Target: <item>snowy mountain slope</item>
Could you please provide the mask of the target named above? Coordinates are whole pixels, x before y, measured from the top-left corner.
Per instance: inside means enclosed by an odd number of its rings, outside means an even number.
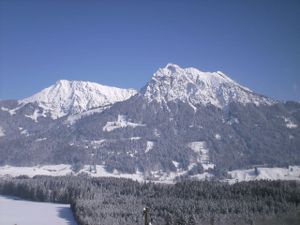
[[[136,94],[136,91],[132,89],[121,89],[119,88],[106,86],[91,82],[77,81],[59,80],[53,85],[49,87],[44,89],[40,92],[32,96],[19,101],[20,104],[24,105],[28,103],[35,103],[45,111],[40,115],[36,112],[35,114],[27,116],[35,120],[37,116],[45,116],[45,114],[49,113],[53,119],[56,119],[66,115],[72,115],[87,111],[94,108],[103,107],[110,105],[116,102],[123,101],[127,99]]]
[[[272,105],[275,101],[263,96],[259,95],[240,85],[221,72],[203,72],[195,68],[182,68],[174,64],[167,64],[167,66],[159,69],[148,83],[143,89],[141,94],[150,102],[155,101],[161,103],[165,103],[179,100],[189,104],[195,111],[196,109],[195,105],[199,104],[204,105],[212,104],[217,107],[222,108],[226,106],[231,102],[238,102],[244,104],[249,103],[253,103],[256,105],[265,104]]]
[[[295,102],[277,102],[253,92],[230,79],[220,72],[214,73],[206,73],[193,68],[184,69],[169,63],[165,68],[159,69],[145,87],[135,96],[123,95],[129,99],[112,104],[110,99],[117,100],[121,99],[102,88],[99,92],[104,93],[104,98],[93,85],[85,85],[81,82],[62,81],[29,98],[19,101],[0,101],[0,126],[2,133],[0,140],[0,165],[29,166],[52,164],[68,164],[80,170],[82,165],[99,165],[110,174],[137,174],[145,179],[158,180],[172,177],[204,179],[212,174],[223,176],[226,171],[252,168],[254,164],[270,167],[282,167],[286,165],[300,165],[300,104]]]

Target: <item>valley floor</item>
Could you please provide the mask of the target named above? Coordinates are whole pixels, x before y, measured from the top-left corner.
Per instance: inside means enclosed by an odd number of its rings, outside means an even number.
[[[230,175],[232,179],[228,179],[229,183],[245,181],[260,180],[296,180],[300,181],[300,166],[290,166],[287,168],[280,168],[276,167],[272,168],[262,168],[258,167],[255,173],[255,169],[239,170],[234,170],[229,172]]]
[[[81,173],[87,174],[93,177],[106,177],[127,178],[141,182],[148,180],[138,171],[134,174],[128,174],[120,173],[117,171],[110,173],[106,171],[103,165],[98,165],[92,168],[91,166],[85,165],[81,170],[76,173],[72,170],[72,166],[65,164],[61,164],[59,165],[48,165],[29,167],[18,167],[6,165],[7,166],[0,166],[0,177],[10,176],[14,177],[24,175],[31,177],[38,175],[54,176],[77,175]],[[300,166],[290,166],[287,168],[268,168],[258,167],[255,172],[255,169],[237,170],[229,171],[228,173],[231,177],[231,179],[226,179],[227,182],[232,183],[245,181],[260,180],[296,180],[300,181]],[[152,175],[154,179],[150,181],[161,183],[175,183],[177,177],[186,173],[186,171],[179,170],[176,172],[167,173],[160,171],[153,171]],[[191,176],[191,178],[198,180],[204,180],[213,177],[213,175],[207,172]]]
[[[0,224],[6,225],[54,225],[74,225],[78,224],[75,221],[69,205],[65,204],[61,204],[47,203],[27,201],[7,196],[0,196]]]

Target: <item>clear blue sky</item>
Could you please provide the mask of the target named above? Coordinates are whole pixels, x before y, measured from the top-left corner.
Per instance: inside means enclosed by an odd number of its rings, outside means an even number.
[[[265,0],[225,1],[203,0],[192,1],[160,0],[115,1],[111,0],[0,0],[0,99],[18,99],[26,97],[52,84],[58,79],[86,80],[119,87],[140,89],[158,68],[172,62],[184,67],[193,66],[205,71],[222,71],[238,82],[259,93],[281,100],[300,100],[300,0]]]

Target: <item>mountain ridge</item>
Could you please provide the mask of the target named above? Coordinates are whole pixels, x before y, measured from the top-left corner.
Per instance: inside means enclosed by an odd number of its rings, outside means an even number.
[[[136,91],[132,89],[124,89],[102,85],[97,83],[84,81],[78,81],[58,80],[56,83],[27,98],[18,101],[20,104],[37,103],[40,107],[44,109],[46,113],[50,113],[52,118],[56,119],[63,116],[71,114],[76,114],[87,111],[94,108],[109,105],[119,101],[122,101],[127,99],[136,93]]]
[[[100,168],[111,174],[137,174],[149,180],[172,180],[189,178],[198,179],[210,179],[214,177],[229,176],[227,172],[239,169],[248,169],[256,165],[267,165],[271,167],[281,167],[289,165],[300,165],[300,104],[296,102],[279,102],[253,92],[241,86],[220,72],[202,72],[194,68],[181,68],[172,64],[158,70],[147,84],[137,93],[124,100],[107,105],[93,108],[76,114],[66,114],[61,117],[54,119],[45,114],[45,109],[40,105],[31,101],[25,105],[15,101],[0,101],[0,165],[32,166],[54,164],[66,164],[71,165],[73,169],[79,172],[82,166],[91,165],[85,168]],[[204,93],[209,93],[208,97],[203,99]]]
[[[142,89],[142,93],[149,102],[154,100],[160,103],[169,101],[180,100],[188,103],[191,107],[195,109],[195,104],[202,104],[204,105],[211,104],[217,107],[222,108],[226,107],[231,101],[240,102],[244,104],[249,103],[253,103],[257,105],[262,104],[273,104],[275,101],[270,98],[260,95],[258,95],[247,88],[239,84],[220,71],[214,72],[203,72],[193,67],[183,68],[175,64],[169,63],[163,68],[158,69],[146,86]]]
[[[195,111],[195,105],[200,104],[206,105],[211,104],[219,108],[224,108],[231,102],[240,102],[244,104],[253,103],[257,105],[262,104],[274,104],[276,101],[268,97],[255,93],[250,89],[239,84],[220,71],[214,72],[204,72],[192,67],[182,68],[176,64],[169,63],[164,67],[158,69],[144,87],[137,91],[133,89],[126,89],[107,86],[94,82],[75,80],[59,80],[54,84],[24,99],[18,100],[18,104],[23,105],[30,103],[36,103],[45,111],[40,115],[45,117],[48,112],[53,120],[68,115],[72,115],[87,112],[88,110],[110,105],[114,103],[126,100],[136,94],[142,95],[148,102],[155,101],[159,103],[179,100],[188,103]]]

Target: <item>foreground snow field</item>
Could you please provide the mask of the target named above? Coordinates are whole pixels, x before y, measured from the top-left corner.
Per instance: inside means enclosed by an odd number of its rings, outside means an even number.
[[[3,225],[77,225],[75,221],[69,206],[70,205],[62,204],[46,203],[21,200],[12,197],[0,195],[0,224]]]

